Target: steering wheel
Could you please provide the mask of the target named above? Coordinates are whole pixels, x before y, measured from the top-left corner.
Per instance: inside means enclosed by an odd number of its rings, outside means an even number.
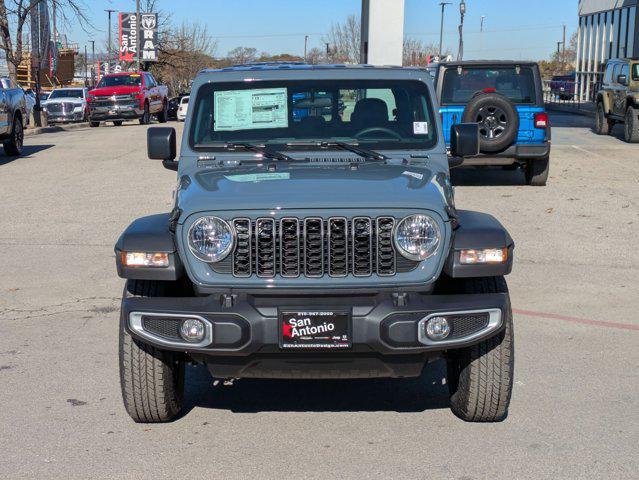
[[[359,138],[368,134],[372,132],[376,132],[376,131],[384,133],[398,140],[403,140],[402,136],[394,131],[388,128],[382,127],[369,127],[361,130],[357,132],[353,137],[359,139]]]

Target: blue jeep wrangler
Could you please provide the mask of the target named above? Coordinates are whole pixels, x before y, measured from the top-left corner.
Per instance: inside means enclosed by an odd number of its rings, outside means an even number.
[[[538,65],[533,62],[495,61],[468,61],[441,64],[436,76],[437,92],[446,143],[450,146],[450,130],[453,124],[471,122],[480,124],[480,155],[465,160],[464,165],[486,165],[523,168],[527,185],[544,186],[548,178],[551,135],[549,119],[544,107],[541,78]]]

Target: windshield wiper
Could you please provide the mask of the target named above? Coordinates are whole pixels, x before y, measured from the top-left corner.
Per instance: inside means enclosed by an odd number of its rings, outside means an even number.
[[[363,158],[381,161],[387,160],[389,157],[373,150],[363,148],[358,146],[359,145],[340,141],[319,141],[315,142],[311,141],[296,141],[287,144],[291,146],[316,146],[324,148],[331,147],[336,147],[355,153]]]
[[[243,148],[247,150],[255,152],[260,154],[267,158],[274,159],[282,161],[297,161],[294,158],[280,152],[267,150],[265,147],[261,147],[257,145],[249,143],[226,143],[224,148],[230,149]]]

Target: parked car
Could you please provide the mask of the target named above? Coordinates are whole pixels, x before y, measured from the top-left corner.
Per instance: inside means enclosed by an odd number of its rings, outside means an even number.
[[[551,130],[549,118],[544,105],[541,77],[538,65],[533,62],[501,61],[466,61],[440,64],[437,80],[437,91],[447,144],[450,144],[450,127],[459,122],[478,122],[480,131],[480,154],[465,163],[473,165],[521,166],[525,173],[526,184],[540,186],[546,185],[549,172]]]
[[[53,90],[43,104],[43,109],[46,113],[48,123],[52,124],[57,123],[61,123],[80,122],[88,120],[88,114],[87,97],[88,89],[79,87],[70,87],[66,88],[61,88]]]
[[[169,100],[167,113],[168,119],[177,120],[177,113],[182,97],[190,95],[187,93],[183,93],[179,95],[170,99]]]
[[[189,101],[190,96],[185,96],[180,99],[179,109],[178,107],[177,116],[177,120],[180,121],[185,121],[188,109]]]
[[[160,123],[165,123],[167,119],[168,99],[168,88],[163,85],[158,85],[151,73],[139,71],[141,72],[127,72],[111,74],[103,76],[96,87],[88,93],[89,114],[91,127],[98,127],[101,121],[112,121],[114,125],[121,126],[124,120],[139,119],[140,124],[150,124],[151,116],[155,115]]]
[[[36,99],[35,92],[30,88],[26,89],[23,89],[25,96],[25,102],[26,114],[25,125],[29,126],[33,108],[35,107]]]
[[[24,131],[27,115],[25,94],[22,88],[15,82],[7,77],[0,77],[0,137],[5,153],[10,156],[16,156],[21,154],[23,149]]]
[[[551,95],[562,100],[568,101],[574,99],[576,80],[576,73],[574,72],[567,75],[556,75],[552,77],[550,83],[549,83]]]
[[[445,144],[431,77],[422,70],[355,66],[278,65],[202,71],[195,77],[178,162],[175,128],[155,127],[147,131],[148,156],[177,172],[178,184],[172,211],[136,219],[123,233],[115,246],[118,275],[126,279],[120,319],[120,376],[125,409],[136,422],[163,422],[176,417],[183,404],[185,364],[192,362],[204,363],[215,378],[308,378],[419,377],[425,365],[438,358],[446,358],[452,411],[467,421],[498,421],[506,418],[513,382],[513,328],[510,301],[504,276],[511,271],[514,243],[505,228],[491,215],[456,208],[448,169],[480,151],[477,124],[450,125],[450,157]],[[295,94],[304,92],[312,99],[319,92],[330,92],[308,107],[313,114],[296,121],[291,115]],[[354,108],[339,112],[339,98],[357,98]],[[323,114],[327,98],[331,99],[330,117]]]
[[[633,143],[639,142],[639,60],[633,59],[612,59],[607,62],[601,87],[596,96],[596,109],[595,132],[601,135],[607,135],[615,124],[620,123],[624,125],[624,138],[626,142]]]

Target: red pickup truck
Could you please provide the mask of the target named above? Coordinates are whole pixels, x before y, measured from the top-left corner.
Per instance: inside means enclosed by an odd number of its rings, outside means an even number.
[[[102,77],[95,89],[89,91],[87,99],[89,110],[90,127],[98,127],[101,121],[113,121],[114,125],[119,126],[124,120],[139,119],[140,124],[150,124],[151,115],[156,115],[159,122],[163,123],[167,121],[168,98],[168,88],[163,85],[158,85],[151,73],[139,71],[141,72],[126,72],[106,75]]]

